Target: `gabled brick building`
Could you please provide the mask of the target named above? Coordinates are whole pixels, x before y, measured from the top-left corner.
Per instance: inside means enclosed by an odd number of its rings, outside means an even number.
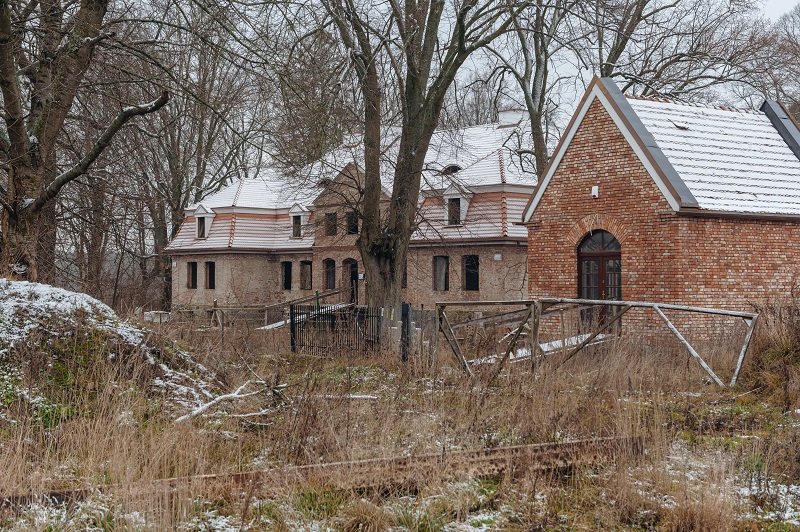
[[[173,260],[173,306],[177,308],[219,306],[258,306],[287,301],[333,288],[349,288],[360,303],[366,300],[361,259],[355,244],[360,228],[358,191],[362,175],[351,155],[349,164],[340,157],[335,165],[328,162],[320,167],[339,169],[333,173],[321,172],[306,186],[292,185],[292,180],[273,174],[238,181],[186,210],[186,219],[167,249]],[[435,301],[443,299],[477,299],[522,298],[527,292],[527,231],[518,222],[535,185],[535,173],[522,166],[516,143],[526,126],[512,121],[438,133],[432,139],[419,202],[418,226],[410,244],[404,300],[417,307],[431,307]],[[386,182],[383,203],[388,206],[391,182]],[[387,167],[383,175],[391,176],[391,167]]]
[[[767,101],[759,112],[685,104],[670,101],[624,97],[613,81],[595,78],[587,90],[561,140],[542,179],[525,210],[524,221],[528,228],[529,286],[531,295],[657,301],[743,309],[752,301],[765,301],[787,295],[800,279],[800,130],[781,105]]]

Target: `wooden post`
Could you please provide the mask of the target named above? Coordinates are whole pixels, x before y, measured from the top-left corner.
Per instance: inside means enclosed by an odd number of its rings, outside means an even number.
[[[487,382],[487,388],[495,380],[502,370],[503,367],[512,352],[525,325],[534,313],[536,305],[530,305],[528,312],[519,324],[513,335],[505,352],[501,360],[497,363],[497,367],[490,378]]]
[[[438,352],[438,340],[441,326],[440,321],[440,312],[442,312],[445,307],[441,307],[437,304],[435,308],[434,319],[434,332],[432,337],[430,340],[430,351],[431,367],[434,368],[437,362]]]
[[[749,326],[740,352],[737,360],[737,364],[730,382],[731,387],[735,386],[740,372],[742,368],[745,356],[752,338],[758,316],[757,315],[751,319],[748,324]]]
[[[441,319],[440,324],[441,330],[449,344],[456,359],[471,379],[475,376],[464,356],[460,346],[451,327],[443,308],[440,315]]]
[[[629,310],[633,307],[630,306],[626,306],[610,320],[592,333],[582,342],[563,360],[556,366],[559,367],[572,358],[604,331],[611,327],[615,323]]]
[[[530,305],[529,317],[530,321],[530,344],[531,366],[531,372],[535,374],[537,358],[540,350],[539,339],[539,333],[542,311],[542,306],[541,302],[537,300],[535,303]]]
[[[684,345],[692,356],[696,359],[701,366],[712,379],[716,383],[721,387],[726,387],[715,373],[691,345],[683,336],[662,311],[658,306],[653,306],[655,310],[673,333]]]

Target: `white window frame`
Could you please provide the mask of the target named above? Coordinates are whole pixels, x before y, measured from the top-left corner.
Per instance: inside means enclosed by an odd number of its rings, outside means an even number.
[[[203,240],[207,239],[210,233],[215,213],[209,209],[206,208],[202,205],[198,205],[194,212],[195,220],[195,238]],[[200,236],[200,220],[203,219],[205,233],[204,236]]]
[[[444,225],[452,227],[460,226],[464,224],[469,204],[469,197],[455,187],[450,187],[443,193],[443,219]],[[460,200],[460,218],[458,224],[450,224],[449,215],[449,203],[451,199],[456,199],[456,198]]]
[[[290,223],[290,238],[303,238],[305,235],[305,227],[307,226],[310,212],[307,209],[296,203],[289,211]],[[300,236],[294,236],[294,222],[295,216],[300,216]]]

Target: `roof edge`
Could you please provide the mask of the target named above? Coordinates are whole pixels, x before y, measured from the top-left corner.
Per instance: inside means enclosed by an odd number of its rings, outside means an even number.
[[[769,119],[773,126],[778,132],[796,157],[800,160],[800,130],[793,118],[782,104],[776,101],[765,100],[760,109]]]
[[[638,138],[643,149],[649,153],[652,161],[661,171],[662,176],[666,178],[671,188],[677,196],[678,202],[681,208],[699,208],[698,202],[658,145],[655,139],[641,120],[625,96],[612,78],[598,78],[599,85],[611,102],[616,108],[620,116],[627,124],[631,132]]]

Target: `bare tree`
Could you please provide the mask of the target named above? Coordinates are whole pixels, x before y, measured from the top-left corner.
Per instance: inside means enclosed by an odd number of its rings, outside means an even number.
[[[582,5],[581,20],[588,29],[581,60],[600,76],[615,78],[621,82],[623,91],[643,95],[663,95],[686,99],[693,93],[698,94],[720,84],[744,81],[751,75],[752,60],[764,45],[754,1],[712,0],[599,0]]]
[[[545,167],[549,156],[548,145],[551,128],[552,95],[560,78],[553,80],[552,75],[557,63],[569,66],[574,52],[587,31],[580,28],[578,11],[582,3],[578,0],[538,0],[513,19],[513,30],[505,38],[498,41],[498,45],[489,47],[500,68],[511,73],[518,85],[524,106],[530,118],[533,154],[537,173],[541,173]]]
[[[391,316],[399,310],[403,267],[416,217],[422,174],[430,140],[437,126],[448,91],[464,62],[475,52],[483,48],[508,30],[517,15],[528,3],[468,0],[454,5],[438,0],[420,2],[388,0],[322,0],[321,4],[329,15],[326,21],[335,27],[349,56],[363,103],[364,177],[362,228],[357,243],[364,264],[370,305],[386,308]],[[388,104],[399,112],[399,139],[393,163],[393,181],[390,201],[385,217],[381,215],[381,166],[382,113]],[[308,4],[313,10],[317,4]]]
[[[104,24],[108,7],[108,0],[85,1],[78,4],[52,0],[39,2],[0,2],[0,88],[3,100],[3,136],[0,149],[7,182],[0,192],[3,237],[2,266],[5,271],[36,280],[40,278],[40,243],[43,228],[52,227],[54,214],[47,208],[65,185],[84,173],[105,149],[119,130],[132,118],[154,112],[164,106],[169,99],[166,92],[148,103],[123,107],[99,135],[91,147],[77,160],[60,169],[57,144],[85,74],[92,62],[99,46],[111,36]]]

